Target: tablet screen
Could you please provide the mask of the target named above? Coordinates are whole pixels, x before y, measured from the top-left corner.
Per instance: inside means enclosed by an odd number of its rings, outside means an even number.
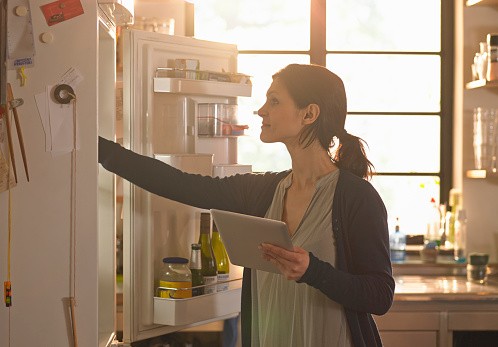
[[[276,266],[263,258],[262,251],[257,248],[262,243],[270,243],[291,250],[294,248],[288,230],[287,226],[284,222],[221,210],[211,209],[212,217],[218,228],[231,262],[236,265],[276,273],[280,273]]]

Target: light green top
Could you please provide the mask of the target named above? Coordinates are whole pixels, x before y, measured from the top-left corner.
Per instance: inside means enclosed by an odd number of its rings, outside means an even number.
[[[287,347],[320,346],[352,346],[350,335],[343,307],[330,299],[318,290],[306,284],[287,280],[281,275],[253,269],[251,277],[252,290],[252,347],[274,347],[283,346]],[[321,260],[335,264],[335,247],[332,232],[332,220],[331,215],[333,198],[339,175],[339,169],[317,180],[314,194],[300,224],[292,237],[293,244],[311,252]],[[282,220],[285,193],[292,183],[292,173],[281,181],[277,188],[271,205],[266,214],[267,218]]]

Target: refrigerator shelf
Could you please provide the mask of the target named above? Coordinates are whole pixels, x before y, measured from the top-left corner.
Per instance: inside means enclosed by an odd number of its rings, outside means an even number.
[[[251,96],[252,84],[246,84],[227,82],[201,80],[165,77],[154,77],[154,92],[175,93],[218,96],[233,97],[243,96],[247,97]]]
[[[154,316],[153,320],[155,324],[175,326],[186,325],[212,320],[213,318],[222,317],[239,313],[241,308],[241,295],[242,279],[229,283],[229,290],[182,299],[174,299],[154,297]]]

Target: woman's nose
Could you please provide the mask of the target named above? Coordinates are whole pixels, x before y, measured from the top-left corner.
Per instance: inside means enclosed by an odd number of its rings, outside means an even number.
[[[265,113],[264,112],[264,107],[266,105],[261,106],[257,112],[257,115],[261,117],[263,117]]]

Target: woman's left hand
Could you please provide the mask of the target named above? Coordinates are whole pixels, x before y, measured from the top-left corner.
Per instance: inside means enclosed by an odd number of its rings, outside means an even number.
[[[300,279],[307,269],[309,265],[309,252],[299,247],[295,247],[292,251],[267,243],[262,243],[260,247],[263,253],[263,258],[273,263],[288,280],[294,280],[296,281]]]

